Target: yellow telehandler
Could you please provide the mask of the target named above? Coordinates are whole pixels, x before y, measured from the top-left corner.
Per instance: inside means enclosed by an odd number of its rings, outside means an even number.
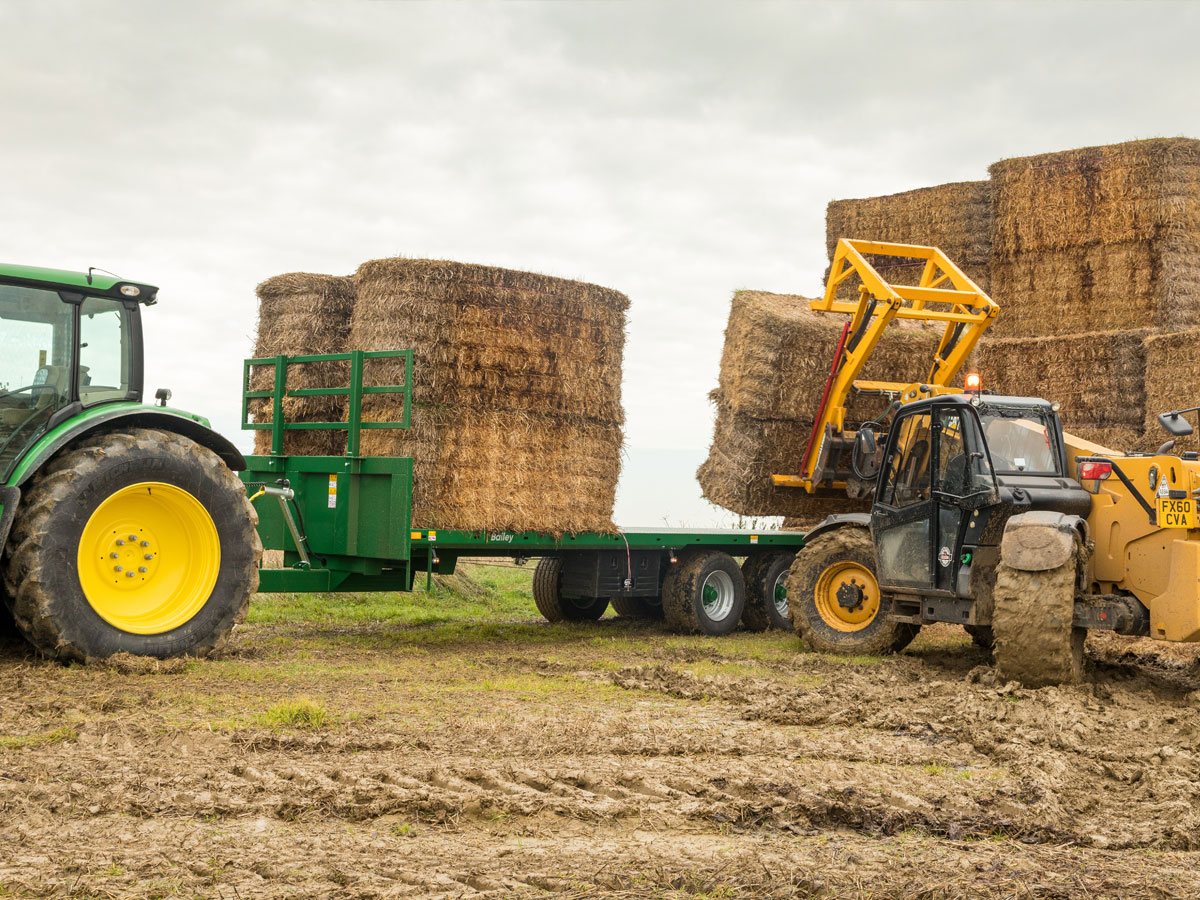
[[[812,301],[812,309],[849,314],[800,472],[773,476],[775,483],[815,494],[873,498],[871,512],[832,515],[809,533],[786,578],[789,612],[795,630],[816,650],[854,653],[896,651],[907,645],[926,622],[963,624],[979,645],[992,646],[1000,675],[1032,685],[1078,681],[1083,675],[1083,641],[1088,628],[1171,641],[1200,641],[1200,530],[1195,509],[1200,488],[1200,461],[1195,453],[1172,454],[1173,438],[1151,453],[1117,452],[1064,433],[1056,404],[1046,399],[994,395],[973,372],[962,387],[950,386],[999,310],[996,304],[936,247],[840,239],[822,299]],[[927,380],[908,384],[857,380],[864,365],[892,320],[915,320],[944,326]],[[886,413],[850,428],[846,405],[855,393],[879,394],[889,400]],[[917,285],[886,282],[870,260],[890,260],[921,268]],[[1157,417],[1171,437],[1192,433],[1183,409]],[[839,298],[839,287],[857,282],[857,299]]]

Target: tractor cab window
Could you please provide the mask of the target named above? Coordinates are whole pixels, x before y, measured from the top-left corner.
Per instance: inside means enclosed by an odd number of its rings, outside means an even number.
[[[0,442],[0,473],[6,475],[25,448],[39,436],[53,413],[70,402],[74,308],[53,291],[0,284]]]
[[[889,459],[885,466],[886,478],[880,501],[893,507],[903,507],[930,499],[931,419],[929,413],[909,415],[899,424],[896,440]]]
[[[1052,423],[1049,414],[1037,409],[1010,407],[985,407],[978,409],[989,452],[997,472],[1003,474],[1023,474],[1060,475],[1056,451],[1051,436]]]
[[[992,471],[986,455],[983,451],[978,429],[972,416],[961,408],[940,409],[937,414],[938,436],[937,466],[934,475],[934,492],[956,497],[964,497],[990,490],[994,487]]]
[[[124,303],[108,299],[88,297],[81,304],[80,333],[79,388],[80,399],[84,406],[106,401],[125,399],[130,390],[129,327],[129,315]]]

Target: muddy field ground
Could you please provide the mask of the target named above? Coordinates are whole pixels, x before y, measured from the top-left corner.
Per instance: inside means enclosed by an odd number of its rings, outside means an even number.
[[[228,651],[218,660],[152,665],[129,659],[97,667],[65,667],[33,658],[17,643],[0,647],[0,897],[533,897],[1175,898],[1200,896],[1200,666],[1194,651],[1117,638],[1089,639],[1090,680],[1085,686],[1031,690],[996,682],[987,656],[956,628],[928,628],[901,657],[835,658],[802,651],[791,635],[741,633],[726,639],[675,636],[654,624],[612,619],[581,626],[552,626],[537,619],[527,592],[528,570],[471,568],[426,596],[261,597]]]

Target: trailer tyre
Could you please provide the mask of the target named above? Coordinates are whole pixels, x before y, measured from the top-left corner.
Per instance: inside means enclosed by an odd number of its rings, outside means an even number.
[[[613,610],[621,617],[657,620],[661,620],[664,615],[663,607],[661,598],[634,597],[613,597],[610,601]]]
[[[728,554],[716,551],[698,551],[681,558],[668,572],[663,585],[663,609],[666,622],[676,630],[717,636],[726,635],[735,630],[743,614],[745,603],[745,584],[741,570]]]
[[[154,428],[90,435],[60,453],[35,476],[25,493],[6,550],[5,582],[17,628],[47,656],[84,661],[123,652],[151,657],[205,656],[221,648],[244,615],[257,586],[262,547],[256,531],[257,517],[238,478],[214,452],[180,435]]]
[[[608,598],[564,598],[561,594],[561,580],[562,560],[556,557],[542,557],[538,562],[535,568],[533,584],[533,596],[536,607],[548,622],[577,621],[595,621],[602,617],[608,606]]]
[[[795,631],[812,649],[819,652],[877,654],[900,651],[911,642],[921,626],[890,620],[892,600],[879,589],[875,573],[874,548],[869,534],[864,528],[844,527],[819,536],[798,553],[787,577],[789,611]]]
[[[788,608],[786,581],[791,564],[795,557],[794,553],[760,553],[748,557],[741,567],[746,587],[746,600],[742,618],[742,625],[751,631],[764,631],[770,629],[791,630]]]

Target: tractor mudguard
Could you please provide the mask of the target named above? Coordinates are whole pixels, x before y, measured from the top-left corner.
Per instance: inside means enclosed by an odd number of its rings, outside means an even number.
[[[838,528],[850,526],[865,528],[869,529],[871,524],[871,516],[867,513],[847,513],[830,515],[815,527],[805,533],[804,538],[806,543],[822,534],[832,531]]]
[[[1013,569],[1025,571],[1048,571],[1063,565],[1071,558],[1074,551],[1076,537],[1082,537],[1086,547],[1087,537],[1087,522],[1079,517],[1051,511],[1031,511],[1010,517],[1007,521],[1001,543],[1001,560]]]
[[[127,428],[155,428],[182,435],[213,451],[234,471],[243,471],[246,467],[245,457],[229,440],[195,418],[184,413],[158,407],[122,405],[109,410],[93,409],[84,420],[70,420],[61,427],[52,431],[38,443],[17,468],[11,484],[18,486],[25,484],[51,457],[64,447],[80,438],[101,428],[110,430],[115,426]]]
[[[18,487],[10,486],[0,486],[0,504],[2,504],[2,511],[0,511],[0,549],[6,545],[8,535],[15,519],[21,496],[21,492]]]

